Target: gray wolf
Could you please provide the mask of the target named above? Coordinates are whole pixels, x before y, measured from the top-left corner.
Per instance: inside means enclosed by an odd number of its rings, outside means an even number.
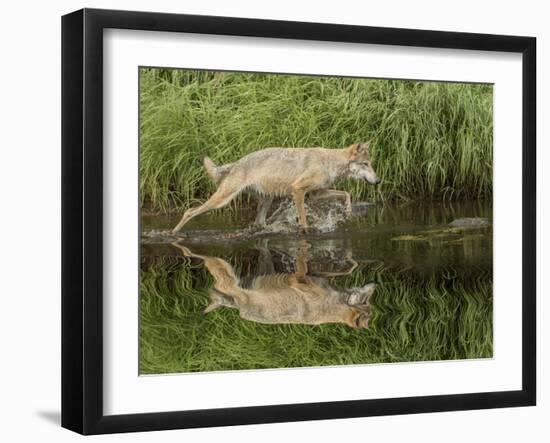
[[[337,272],[319,272],[314,276],[308,275],[307,250],[309,246],[306,242],[301,241],[294,273],[270,273],[257,276],[248,284],[244,285],[234,271],[233,267],[226,261],[220,258],[196,254],[180,243],[173,243],[185,256],[198,258],[204,261],[205,266],[214,278],[214,287],[209,291],[210,303],[204,310],[205,314],[222,307],[237,309],[241,318],[259,323],[270,324],[300,324],[317,325],[327,323],[341,323],[354,328],[367,328],[371,314],[370,299],[376,287],[376,283],[369,283],[363,286],[343,290],[334,288],[328,283],[327,278],[339,275],[348,275],[354,271],[358,265],[349,255],[348,260],[351,264],[348,270]],[[270,257],[268,249],[264,248],[260,253],[260,260],[269,261]]]
[[[380,182],[371,164],[368,143],[357,143],[342,149],[310,148],[268,148],[251,153],[233,163],[220,166],[216,166],[207,156],[203,161],[206,171],[218,186],[214,194],[202,205],[187,210],[172,232],[177,233],[188,221],[202,213],[225,206],[240,193],[246,190],[256,193],[260,198],[255,224],[261,225],[265,224],[265,218],[274,197],[292,196],[297,211],[299,223],[304,231],[308,229],[304,201],[306,194],[315,199],[337,198],[344,200],[347,212],[351,213],[351,198],[349,192],[329,188],[339,178],[350,177],[362,180],[374,185]]]

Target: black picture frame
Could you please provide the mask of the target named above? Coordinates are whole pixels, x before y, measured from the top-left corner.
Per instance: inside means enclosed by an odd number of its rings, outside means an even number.
[[[62,426],[83,434],[94,434],[325,419],[524,406],[536,404],[536,265],[536,89],[536,38],[526,37],[433,31],[189,15],[84,9],[63,16],[62,21]],[[522,270],[522,389],[517,391],[491,392],[299,404],[291,404],[122,415],[103,415],[103,307],[102,290],[103,242],[103,149],[102,145],[103,129],[103,30],[107,28],[309,40],[505,52],[522,54],[523,77],[522,118],[522,191],[523,195]]]

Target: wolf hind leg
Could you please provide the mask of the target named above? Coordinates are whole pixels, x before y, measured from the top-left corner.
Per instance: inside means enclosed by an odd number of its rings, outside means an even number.
[[[201,214],[212,210],[221,208],[229,203],[234,197],[238,195],[241,189],[230,188],[226,186],[222,186],[203,204],[200,206],[186,210],[178,224],[176,226],[171,232],[175,234],[188,222],[195,217]]]
[[[266,196],[259,196],[258,209],[257,215],[254,222],[254,226],[264,226],[266,221],[266,217],[269,210],[272,204],[273,198]]]

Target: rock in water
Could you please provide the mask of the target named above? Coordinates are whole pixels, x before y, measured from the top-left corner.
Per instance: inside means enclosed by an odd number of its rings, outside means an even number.
[[[471,218],[461,218],[453,220],[450,225],[454,227],[469,228],[473,228],[484,227],[489,226],[489,222],[487,218],[480,218],[475,217]]]
[[[361,202],[356,202],[352,203],[352,214],[355,215],[364,215],[374,207],[374,203],[370,202],[360,201]]]
[[[306,211],[306,217],[309,225],[319,232],[332,232],[350,216],[346,213],[344,204],[336,200],[320,200],[318,201],[308,201],[304,204]],[[300,227],[296,210],[294,203],[290,199],[286,199],[281,202],[279,206],[267,220],[265,230],[275,233],[290,232],[297,231]]]

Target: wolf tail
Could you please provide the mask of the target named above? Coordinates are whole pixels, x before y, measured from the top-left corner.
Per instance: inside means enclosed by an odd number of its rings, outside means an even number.
[[[233,164],[229,164],[220,166],[218,166],[206,155],[203,160],[203,165],[205,169],[208,174],[212,179],[217,186],[227,175],[228,175],[232,168]]]

